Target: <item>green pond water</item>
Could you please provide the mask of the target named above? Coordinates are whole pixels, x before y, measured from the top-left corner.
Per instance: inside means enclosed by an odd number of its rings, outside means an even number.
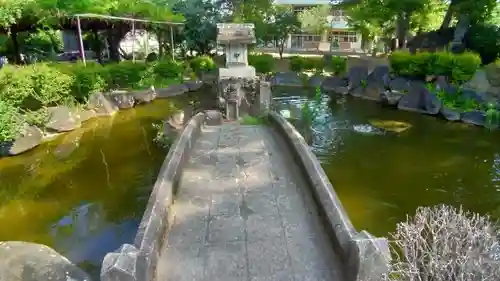
[[[434,117],[384,107],[374,102],[348,97],[337,97],[325,98],[323,111],[315,124],[312,145],[315,152],[356,228],[367,230],[375,235],[385,236],[394,231],[397,223],[406,220],[406,215],[413,215],[417,207],[443,203],[457,206],[462,205],[468,210],[500,218],[500,135],[498,131],[494,132],[460,123],[450,123]],[[300,93],[288,90],[286,94],[274,101],[278,110],[285,110],[290,117],[299,116],[300,107],[305,97]],[[376,128],[383,125],[396,128],[399,133],[387,132]]]
[[[179,99],[157,100],[150,104],[122,111],[112,117],[95,118],[88,121],[79,129],[59,136],[54,140],[43,144],[33,150],[18,156],[0,159],[0,240],[18,240],[35,242],[45,244],[54,248],[85,269],[98,272],[100,263],[105,254],[116,249],[123,243],[132,243],[137,229],[159,169],[168,151],[158,148],[152,141],[156,133],[151,125],[163,120],[176,110],[175,108],[185,102]]]

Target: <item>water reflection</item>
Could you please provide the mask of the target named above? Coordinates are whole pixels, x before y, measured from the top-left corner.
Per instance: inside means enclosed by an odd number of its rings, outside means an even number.
[[[317,155],[356,227],[360,229],[365,229],[377,235],[384,235],[395,230],[396,223],[405,220],[407,214],[414,214],[417,207],[443,203],[453,205],[463,205],[466,209],[500,218],[500,148],[497,144],[499,133],[457,123],[450,123],[433,117],[387,108],[373,102],[358,99],[348,96],[333,96],[322,101],[325,109],[313,125],[312,149]],[[296,110],[297,114],[291,113],[291,118],[300,118],[300,108],[312,94],[287,90],[290,95],[284,92],[279,99],[274,100],[275,106],[281,110]]]
[[[71,261],[82,266],[94,276],[98,276],[102,259],[106,253],[114,250],[124,243],[132,243],[153,183],[167,152],[151,144],[155,134],[152,123],[161,121],[175,110],[174,102],[180,106],[186,101],[158,100],[150,104],[122,111],[110,118],[98,118],[90,120],[81,128],[58,137],[54,140],[43,144],[37,148],[19,156],[0,159],[0,225],[9,227],[0,227],[0,241],[11,240],[29,241],[48,245],[67,256]]]

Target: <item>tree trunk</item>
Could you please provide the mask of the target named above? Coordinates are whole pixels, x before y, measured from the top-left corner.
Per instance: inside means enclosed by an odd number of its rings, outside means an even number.
[[[405,12],[403,12],[398,16],[396,28],[397,41],[397,48],[402,49],[406,48],[406,39],[407,33],[409,29],[409,25],[410,17],[409,13]]]
[[[457,24],[454,33],[453,40],[452,40],[450,48],[451,52],[455,53],[459,53],[463,52],[465,48],[463,42],[463,40],[470,26],[470,16],[465,14],[460,14],[458,23]]]
[[[454,12],[453,9],[453,1],[451,1],[448,8],[442,23],[440,27],[440,30],[442,30],[449,27],[451,23],[451,21],[453,17]]]
[[[121,24],[113,24],[111,27],[106,30],[106,35],[108,43],[110,58],[113,61],[120,61],[121,58],[119,49],[121,41],[127,33],[129,29],[125,25]]]
[[[22,61],[21,56],[19,45],[17,38],[17,31],[11,29],[10,31],[10,35],[13,45],[14,56],[14,60],[15,64],[21,64]]]

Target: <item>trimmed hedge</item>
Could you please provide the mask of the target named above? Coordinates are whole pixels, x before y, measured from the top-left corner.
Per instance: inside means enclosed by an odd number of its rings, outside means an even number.
[[[310,57],[294,56],[290,58],[290,69],[295,72],[312,71],[318,72],[322,72],[324,70],[325,66],[324,60],[321,56],[320,58],[316,57]]]
[[[447,52],[439,52],[433,53],[423,52],[414,54],[404,51],[398,51],[392,53],[389,57],[390,66],[393,73],[399,76],[419,78],[422,79],[427,75],[446,76],[456,83],[462,83],[470,80],[479,68],[481,64],[481,58],[476,53],[467,52],[460,54],[454,54]]]
[[[259,55],[249,55],[248,58],[248,63],[255,68],[257,73],[267,74],[272,72],[274,68],[275,64],[275,60],[273,56],[268,54],[261,54]]]
[[[0,142],[13,139],[19,132],[21,123],[31,123],[27,119],[37,120],[33,113],[42,112],[45,107],[67,104],[74,104],[74,102],[85,102],[92,93],[108,91],[116,89],[129,89],[146,88],[152,86],[160,87],[168,85],[174,80],[180,79],[184,71],[184,65],[178,62],[167,60],[149,63],[139,62],[124,62],[116,64],[101,65],[96,63],[88,63],[86,67],[78,63],[42,63],[25,66],[16,66],[6,65],[0,71]]]

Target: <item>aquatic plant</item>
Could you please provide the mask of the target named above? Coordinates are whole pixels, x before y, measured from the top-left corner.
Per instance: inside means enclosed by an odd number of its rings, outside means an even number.
[[[500,124],[500,112],[493,103],[489,103],[486,110],[485,115],[486,119],[486,123],[489,128],[491,128],[494,126],[499,126]]]
[[[310,101],[308,100],[302,105],[301,112],[301,116],[302,122],[304,122],[306,126],[311,126],[316,119],[320,112],[321,108],[322,100],[321,91],[320,87],[316,87],[315,94],[314,98]]]
[[[480,105],[475,99],[465,96],[462,91],[457,87],[456,93],[449,93],[442,89],[437,87],[431,83],[427,83],[426,87],[430,92],[435,94],[438,99],[442,102],[444,106],[451,109],[458,110],[464,112],[468,112],[481,109]]]
[[[244,115],[241,120],[241,124],[246,125],[260,125],[266,123],[266,119],[265,116],[262,115],[258,116],[254,117],[256,116]]]
[[[169,149],[172,146],[173,142],[173,138],[165,133],[165,129],[164,128],[165,124],[166,123],[163,122],[159,123],[153,123],[152,125],[155,130],[156,130],[156,134],[153,140],[154,143],[160,147],[165,149]]]
[[[391,280],[405,281],[418,280],[459,281],[474,280],[500,280],[499,253],[499,242],[500,232],[489,216],[483,216],[445,205],[430,207],[420,207],[413,218],[409,217],[406,221],[398,224],[396,232],[392,234],[394,240],[394,260],[389,278]]]

